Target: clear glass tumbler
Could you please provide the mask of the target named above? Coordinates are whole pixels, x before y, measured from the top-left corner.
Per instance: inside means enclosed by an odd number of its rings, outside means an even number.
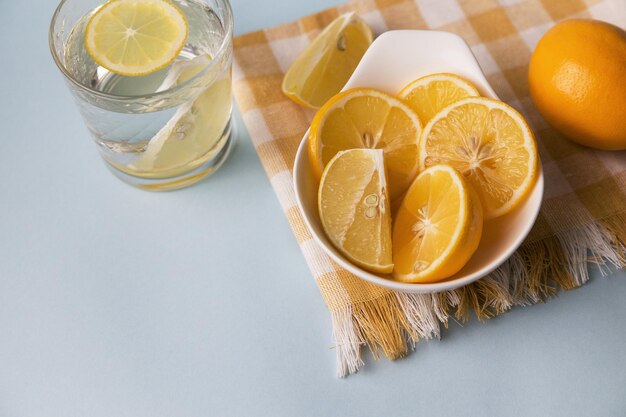
[[[86,26],[91,16],[103,5],[103,0],[62,0],[53,16],[49,34],[50,48],[55,62],[62,73],[80,112],[98,147],[102,157],[114,174],[124,181],[139,188],[154,190],[169,190],[191,185],[215,171],[226,160],[234,140],[231,125],[232,95],[231,91],[232,43],[233,18],[229,0],[171,0],[185,15],[188,25],[188,34],[185,45],[173,62],[165,68],[143,76],[127,76],[114,73],[97,64],[87,52],[84,43]]]

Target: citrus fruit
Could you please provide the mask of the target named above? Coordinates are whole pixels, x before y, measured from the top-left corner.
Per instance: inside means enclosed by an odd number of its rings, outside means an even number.
[[[419,78],[415,80],[403,88],[397,96],[402,99],[417,113],[422,123],[426,124],[437,113],[447,106],[464,98],[471,97],[476,97],[480,95],[477,89],[470,83],[464,79],[456,75],[447,73],[438,73]]]
[[[575,19],[558,23],[543,36],[532,55],[530,63],[528,77],[530,92],[536,106],[543,116],[554,128],[574,142],[594,148],[605,150],[626,150],[626,31],[608,23],[592,20]]]
[[[347,13],[337,18],[325,28],[294,62],[287,72],[283,80],[282,87],[283,93],[300,105],[316,109],[320,107],[330,98],[341,90],[351,75],[372,41],[373,36],[371,30],[361,18],[354,13]]]
[[[395,218],[392,237],[394,270],[393,277],[398,280],[406,282],[424,283],[440,281],[458,272],[467,262],[476,250],[482,234],[483,216],[480,201],[477,195],[463,177],[452,166],[441,164],[429,168],[419,174],[407,192]]]
[[[389,208],[383,152],[379,150],[355,149],[337,153],[327,166],[323,174],[319,189],[318,202],[319,213],[324,231],[334,246],[353,263],[369,271],[380,273],[390,273],[393,269],[391,249],[391,220]]]
[[[404,102],[385,93],[373,89],[359,88],[345,91],[331,98],[316,114],[311,125],[309,137],[309,159],[315,173],[319,179],[324,167],[339,151],[355,148],[383,149],[389,181],[389,190],[390,198],[395,199],[407,189],[417,174],[418,164],[418,142],[422,128],[418,117]]]
[[[502,102],[486,98],[477,97],[464,99],[447,107],[435,116],[425,128],[420,141],[420,169],[441,163],[448,163],[465,176],[469,183],[473,185],[479,195],[487,220],[507,213],[519,205],[531,191],[536,179],[538,170],[538,157],[533,134],[523,117],[513,108]]]
[[[97,64],[115,73],[130,76],[146,75],[172,63],[184,46],[188,32],[187,20],[179,8],[167,0],[109,0],[93,14],[87,24],[85,32],[85,46],[87,51]]]
[[[190,100],[181,105],[169,120],[149,141],[143,152],[127,167],[120,168],[127,172],[144,177],[160,178],[177,176],[190,171],[203,164],[222,148],[220,141],[226,140],[227,136],[223,136],[223,131],[230,116],[231,107],[226,105],[216,106],[215,103],[229,103],[231,92],[231,78],[227,76],[215,80],[194,100]],[[211,58],[206,54],[187,61],[178,61],[174,63],[159,90],[167,89],[180,84],[195,76],[210,64]]]

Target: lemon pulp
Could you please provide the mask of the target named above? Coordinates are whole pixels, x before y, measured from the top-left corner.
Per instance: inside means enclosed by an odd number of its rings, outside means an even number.
[[[390,273],[393,267],[391,249],[391,224],[383,152],[379,150],[354,149],[340,152],[330,161],[322,177],[319,190],[318,205],[321,222],[326,234],[336,248],[353,263],[369,271],[383,273]]]
[[[318,36],[300,55],[291,66],[283,79],[282,87],[283,93],[299,104],[312,108],[319,108],[331,97],[342,89],[372,41],[373,35],[366,23],[356,13],[347,13],[338,17],[321,32]]]
[[[399,97],[407,102],[407,103],[418,115],[422,123],[426,124],[440,111],[449,105],[468,97],[475,97],[479,96],[477,89],[470,83],[457,75],[445,73],[440,73],[422,77],[412,82],[403,88],[399,93]]]
[[[538,174],[538,157],[534,137],[524,118],[513,108],[502,102],[490,99],[477,97],[464,99],[449,106],[433,118],[425,128],[420,143],[420,169],[441,163],[449,164],[461,172],[478,193],[482,203],[486,218],[493,218],[508,213],[524,201],[532,189]]]
[[[317,113],[311,125],[309,140],[309,157],[314,170],[319,177],[324,167],[339,151],[356,148],[377,149],[383,150],[388,176],[390,198],[395,201],[410,185],[417,173],[418,163],[418,142],[422,127],[417,115],[402,101],[380,91],[364,88],[358,88],[343,92],[330,99]]]
[[[94,13],[87,24],[85,32],[85,47],[90,56],[101,66],[115,73],[128,76],[146,75],[165,67],[174,61],[184,46],[188,33],[188,25],[185,15],[172,3],[166,0],[109,0]]]
[[[466,264],[477,248],[482,234],[482,210],[478,197],[459,173],[451,166],[442,164],[427,169],[418,176],[407,192],[394,220],[393,245],[394,278],[407,282],[436,282],[449,277],[457,272]]]

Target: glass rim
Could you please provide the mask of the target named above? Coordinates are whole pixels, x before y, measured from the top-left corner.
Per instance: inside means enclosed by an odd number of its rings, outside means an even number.
[[[182,83],[162,91],[147,94],[137,95],[122,95],[109,93],[94,89],[78,81],[66,68],[60,57],[54,41],[54,27],[63,7],[69,0],[61,0],[54,12],[50,23],[48,41],[50,50],[56,65],[67,80],[69,80],[81,90],[91,95],[110,100],[127,101],[141,99],[155,99],[167,96],[184,89],[203,76],[216,64],[225,53],[232,41],[233,29],[233,15],[231,6],[228,0],[214,0],[225,6],[225,18],[222,23],[225,29],[225,33],[217,52],[209,64],[201,71]],[[102,4],[112,0],[104,0]]]

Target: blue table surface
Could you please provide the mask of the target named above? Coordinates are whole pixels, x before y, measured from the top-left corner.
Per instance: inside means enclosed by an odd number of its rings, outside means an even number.
[[[594,269],[592,282],[582,289],[565,293],[548,303],[514,310],[488,323],[452,324],[441,341],[423,342],[408,358],[394,362],[366,357],[366,366],[358,375],[337,380],[329,316],[244,128],[240,129],[237,149],[219,173],[192,188],[170,193],[149,193],[126,186],[109,173],[102,164],[48,50],[47,33],[54,2],[41,0],[26,1],[0,1],[1,108],[0,187],[0,417],[316,416],[522,416],[626,416],[626,273],[622,270],[604,278]],[[291,20],[334,4],[338,0],[260,2],[248,0],[233,0],[237,34]]]

